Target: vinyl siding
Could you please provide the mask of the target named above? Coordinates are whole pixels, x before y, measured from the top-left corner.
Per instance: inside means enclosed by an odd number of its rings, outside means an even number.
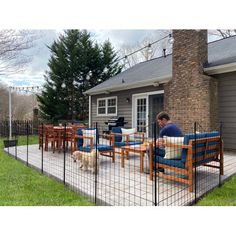
[[[98,126],[103,130],[104,126],[106,126],[104,122],[108,121],[109,117],[110,118],[114,116],[97,116],[97,99],[102,98],[117,96],[117,116],[119,116],[124,117],[125,121],[125,122],[129,122],[124,126],[128,128],[132,127],[132,95],[135,94],[149,92],[161,90],[163,90],[163,86],[156,87],[152,86],[148,86],[148,87],[139,88],[135,89],[125,90],[108,94],[91,96],[91,107],[92,105],[91,114],[91,123],[97,122]],[[127,98],[129,98],[129,102],[126,101]]]
[[[233,149],[236,150],[236,74],[235,72],[233,73],[228,73],[216,76],[219,80],[218,86],[219,98],[219,118],[223,125],[222,130],[222,134],[225,148],[229,149]]]

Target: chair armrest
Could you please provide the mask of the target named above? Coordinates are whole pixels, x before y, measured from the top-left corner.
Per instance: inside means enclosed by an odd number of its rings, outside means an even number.
[[[128,134],[116,133],[111,133],[110,135],[125,136],[128,136]]]
[[[144,142],[144,134],[145,136],[144,132],[136,132],[135,131],[134,136],[138,136],[141,137],[142,142]]]
[[[126,137],[125,140],[126,138],[126,143],[128,143],[129,139],[129,135],[128,134],[116,133],[112,133],[110,134],[114,136],[114,140],[115,139],[115,135],[120,136]]]
[[[188,149],[192,147],[191,145],[185,145],[181,144],[183,145],[179,144],[171,143],[166,143],[165,141],[164,146],[167,147],[172,147],[179,148]]]
[[[103,134],[104,139],[105,138],[109,138],[108,139],[110,143],[110,145],[114,146],[115,141],[115,137],[114,134]]]

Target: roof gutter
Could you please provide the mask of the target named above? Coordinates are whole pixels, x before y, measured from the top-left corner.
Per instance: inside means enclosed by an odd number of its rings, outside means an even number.
[[[230,72],[236,71],[236,62],[232,62],[234,63],[231,63],[215,66],[210,67],[206,68],[204,68],[204,72],[208,74],[209,75],[220,74]]]
[[[125,83],[119,86],[112,87],[104,89],[105,88],[103,88],[99,90],[89,92],[89,91],[84,92],[85,95],[92,95],[105,94],[109,94],[109,93],[118,91],[131,89],[149,86],[157,86],[157,82],[159,84],[163,84],[168,82],[171,79],[172,75],[173,74],[170,74],[165,76],[157,78],[153,78],[148,80],[138,82],[127,85]]]

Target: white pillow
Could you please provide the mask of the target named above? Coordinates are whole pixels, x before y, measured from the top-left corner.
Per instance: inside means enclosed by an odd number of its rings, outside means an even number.
[[[165,146],[165,154],[164,158],[167,159],[181,159],[182,148],[172,147]],[[163,139],[164,139],[166,143],[176,144],[178,145],[182,145],[183,143],[184,137],[172,137],[164,136]]]
[[[128,129],[121,128],[122,135],[123,134],[129,135],[129,141],[134,141],[135,140],[134,133],[136,132],[135,129],[136,128]],[[122,136],[122,142],[126,142],[126,140],[127,136]]]
[[[93,145],[97,144],[96,143],[96,129],[90,130],[88,130],[84,129],[83,131],[82,129],[83,136],[88,137],[92,137],[93,139]],[[90,145],[90,140],[92,139],[84,138],[83,141],[83,147],[87,147],[85,146]]]

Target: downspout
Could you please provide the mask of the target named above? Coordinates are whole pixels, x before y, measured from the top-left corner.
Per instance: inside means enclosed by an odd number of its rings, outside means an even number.
[[[91,121],[92,123],[91,116],[91,95],[89,95],[89,127],[91,127]]]

